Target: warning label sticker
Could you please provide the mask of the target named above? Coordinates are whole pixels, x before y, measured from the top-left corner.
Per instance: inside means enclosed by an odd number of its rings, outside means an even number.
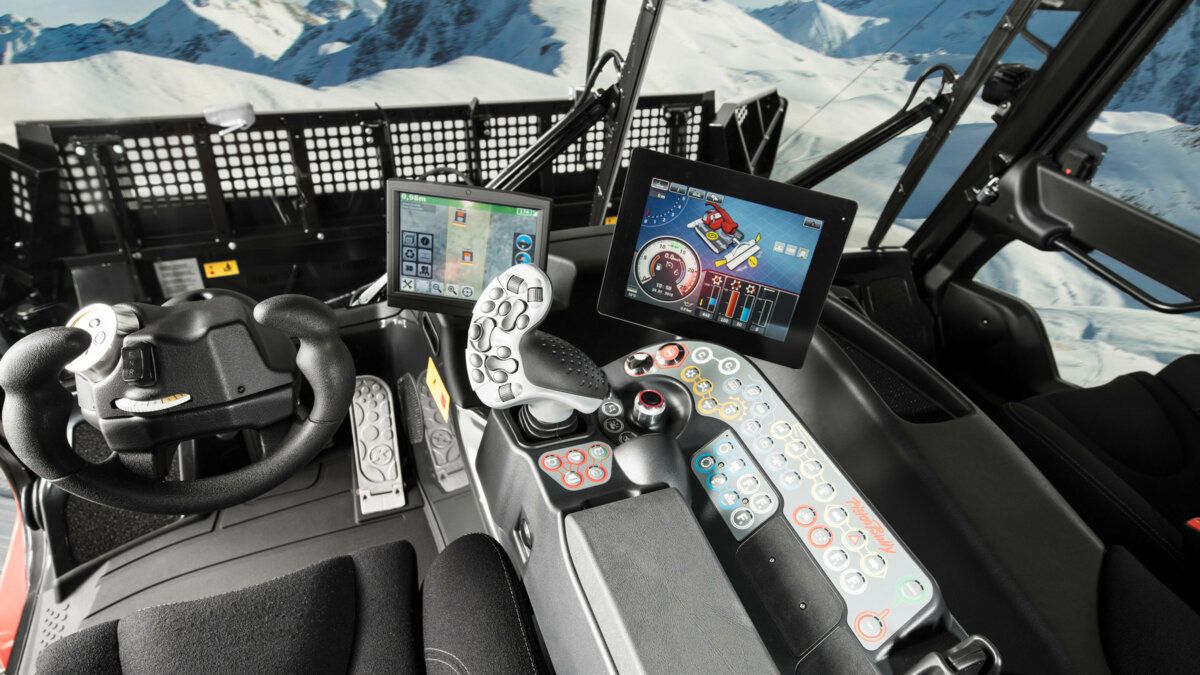
[[[154,262],[154,270],[164,298],[169,298],[181,293],[205,288],[200,272],[197,258],[180,259],[166,260]]]

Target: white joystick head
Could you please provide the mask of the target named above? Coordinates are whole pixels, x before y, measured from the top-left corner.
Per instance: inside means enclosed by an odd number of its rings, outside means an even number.
[[[497,409],[525,405],[530,415],[545,424],[556,424],[569,419],[574,411],[590,413],[597,409],[608,392],[608,383],[602,371],[581,351],[566,341],[536,330],[549,313],[552,300],[552,286],[549,278],[541,269],[529,264],[518,264],[503,272],[490,282],[476,302],[468,332],[466,359],[471,386],[484,404]]]

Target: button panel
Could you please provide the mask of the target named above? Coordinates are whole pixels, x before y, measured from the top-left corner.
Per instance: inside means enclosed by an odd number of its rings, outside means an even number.
[[[592,442],[582,445],[559,449],[543,453],[538,460],[539,468],[561,487],[570,491],[580,490],[607,483],[611,476],[612,464],[612,447],[604,442]]]
[[[846,622],[864,648],[876,653],[904,628],[934,614],[937,590],[927,573],[752,363],[730,350],[714,344],[690,341],[683,343],[684,360],[668,369],[654,368],[645,375],[667,376],[681,382],[692,394],[696,414],[724,422],[731,428],[692,456],[691,468],[739,541],[747,537],[763,520],[744,499],[721,501],[726,493],[739,491],[738,477],[728,473],[727,464],[738,458],[754,469],[760,489],[771,491],[777,502],[771,512],[780,510],[847,605]],[[700,463],[710,456],[713,462],[707,470]],[[717,487],[711,484],[717,474],[724,474]],[[722,453],[723,443],[731,443],[732,449]]]
[[[626,405],[611,392],[608,397],[603,401],[599,409],[600,428],[609,439],[615,443],[620,444],[637,438],[639,434],[626,421]]]
[[[693,473],[704,489],[736,540],[741,541],[779,510],[780,498],[767,482],[764,473],[732,431],[726,430],[695,453],[690,462]]]

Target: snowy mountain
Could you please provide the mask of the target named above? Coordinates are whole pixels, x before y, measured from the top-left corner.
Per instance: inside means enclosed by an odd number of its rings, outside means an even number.
[[[891,51],[909,58],[919,58],[928,54],[973,54],[1009,2],[1002,0],[984,0],[980,2],[939,4],[920,0],[789,0],[779,5],[751,11],[751,15],[771,26],[790,39],[830,55],[852,57]]]
[[[15,54],[29,49],[36,40],[42,29],[41,25],[35,21],[10,15],[0,16],[0,64],[9,63]]]
[[[323,21],[299,6],[283,0],[168,0],[165,4],[134,24],[106,21],[41,29],[33,40],[21,49],[15,49],[5,63],[28,63],[66,61],[117,51],[125,51],[191,62],[222,66],[250,72],[263,72],[295,42],[305,26]]]
[[[438,66],[464,56],[478,56],[506,62],[538,72],[551,73],[560,63],[562,42],[554,38],[554,30],[531,11],[527,0],[390,0],[377,17],[359,8],[337,22],[309,27],[268,72],[274,76],[313,86],[337,85],[391,69]]]
[[[10,16],[0,17],[0,63],[28,63],[68,61],[121,50],[263,74],[313,86],[333,86],[391,69],[438,66],[463,56],[481,56],[550,74],[561,62],[561,41],[554,38],[554,30],[530,9],[529,0],[313,0],[303,7],[291,0],[170,0],[134,25],[111,21],[47,28]]]
[[[386,5],[386,0],[312,0],[304,7],[309,13],[321,18],[332,21],[344,19],[355,11],[360,11],[367,15],[372,21],[382,14]]]
[[[1196,47],[1200,42],[1200,5],[1189,3],[1188,7],[1160,43],[1126,81],[1112,102],[1111,108],[1124,111],[1151,111],[1164,113],[1188,124],[1200,124],[1200,88],[1198,88],[1197,75],[1200,71],[1200,52]]]
[[[1007,0],[980,0],[938,3],[927,0],[784,0],[781,4],[750,10],[751,14],[790,39],[829,55],[845,57],[855,57],[884,54],[892,60],[924,66],[937,62],[945,62],[962,71],[1011,3]],[[1031,24],[1034,33],[1052,43],[1060,37],[1075,16],[1069,12],[1039,12]],[[1025,40],[1016,40],[1004,59],[1036,65],[1042,57]],[[918,74],[923,68],[913,70],[912,77]]]

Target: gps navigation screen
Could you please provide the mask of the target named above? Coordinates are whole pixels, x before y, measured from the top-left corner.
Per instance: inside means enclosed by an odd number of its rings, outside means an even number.
[[[625,292],[626,297],[784,342],[824,225],[822,220],[713,192],[708,189],[655,178],[651,182]]]
[[[515,263],[534,263],[540,212],[535,209],[404,192],[397,192],[396,196],[398,217],[399,291],[459,300],[473,300],[481,293],[487,282]]]

